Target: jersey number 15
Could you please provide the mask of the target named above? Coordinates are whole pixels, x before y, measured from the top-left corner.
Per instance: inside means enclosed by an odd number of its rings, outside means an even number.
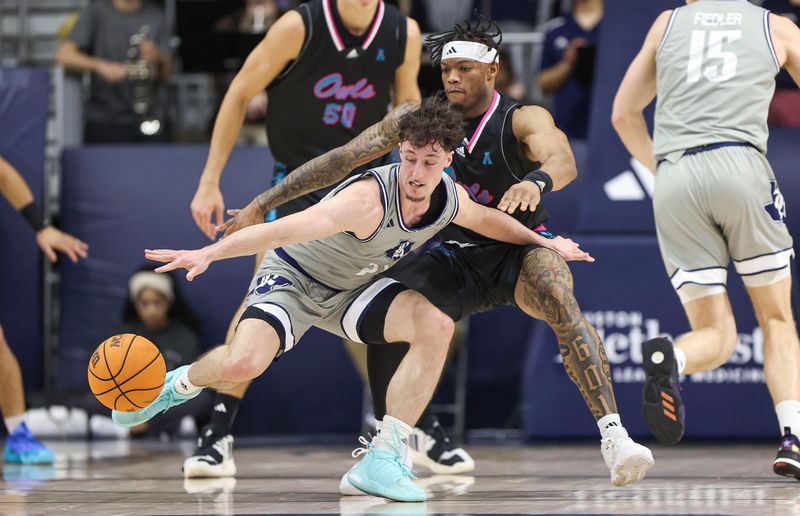
[[[698,30],[692,30],[687,68],[687,80],[689,84],[696,83],[703,77],[712,82],[723,82],[735,77],[738,60],[737,55],[730,51],[723,50],[723,45],[739,40],[742,35],[742,30],[716,30],[712,31]]]

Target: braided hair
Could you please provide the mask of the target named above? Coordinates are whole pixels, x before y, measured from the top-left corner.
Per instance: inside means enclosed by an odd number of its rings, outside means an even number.
[[[480,15],[476,21],[467,20],[456,24],[453,30],[438,33],[430,35],[426,38],[425,42],[430,52],[431,57],[431,61],[434,65],[438,65],[441,61],[441,57],[444,45],[452,41],[469,41],[482,43],[491,49],[498,49],[502,39],[502,33],[496,22]]]

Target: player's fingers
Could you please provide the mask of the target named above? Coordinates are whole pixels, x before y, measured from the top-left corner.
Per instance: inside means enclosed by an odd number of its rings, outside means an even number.
[[[516,211],[516,209],[520,203],[520,201],[516,196],[509,204],[507,211],[507,213],[512,214]]]
[[[181,267],[178,263],[177,261],[173,261],[157,268],[153,270],[158,273],[168,272],[176,269]]]
[[[51,263],[56,263],[57,259],[57,256],[55,252],[50,246],[47,246],[42,249]]]
[[[241,209],[229,209],[228,211],[227,209],[227,214],[232,217],[234,217],[238,215],[241,211]]]
[[[529,205],[530,204],[528,199],[522,199],[519,205],[519,210],[521,211],[525,211],[528,209]]]

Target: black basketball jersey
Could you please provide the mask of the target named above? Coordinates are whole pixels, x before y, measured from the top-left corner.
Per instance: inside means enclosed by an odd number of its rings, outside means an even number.
[[[489,108],[482,116],[465,122],[465,140],[455,149],[452,166],[445,169],[456,182],[465,187],[474,201],[492,208],[496,208],[504,193],[512,186],[522,180],[525,175],[541,167],[541,163],[530,161],[524,154],[513,132],[512,123],[513,114],[520,105],[513,98],[495,92]],[[471,231],[451,224],[443,231],[442,240],[479,245],[496,242]],[[534,212],[517,210],[512,216],[532,230],[547,220],[547,214],[541,202]]]
[[[390,94],[396,70],[404,60],[407,32],[407,20],[400,11],[380,0],[372,24],[362,37],[353,36],[345,29],[336,10],[335,0],[312,0],[297,7],[305,26],[305,39],[299,55],[267,88],[269,103],[266,126],[270,147],[275,159],[290,171],[308,161],[338,146],[345,144],[371,125],[381,120],[387,114],[390,103]]]

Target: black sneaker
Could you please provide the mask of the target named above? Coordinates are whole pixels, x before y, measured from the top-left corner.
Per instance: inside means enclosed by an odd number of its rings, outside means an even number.
[[[800,441],[796,435],[792,434],[789,427],[784,427],[785,433],[782,439],[776,458],[773,463],[773,470],[776,474],[789,477],[793,477],[800,480]]]
[[[643,345],[643,365],[646,376],[644,387],[642,411],[646,424],[658,441],[664,444],[675,444],[680,441],[684,433],[684,422],[685,418],[684,409],[679,390],[679,376],[672,343],[667,338],[656,338],[648,341]]]
[[[236,468],[232,452],[234,439],[230,434],[222,436],[216,434],[212,425],[207,425],[202,430],[198,440],[198,447],[194,455],[186,459],[183,465],[184,478],[204,478],[233,477],[236,473]]]
[[[435,417],[429,416],[422,428],[414,428],[408,440],[408,447],[414,466],[423,466],[436,474],[449,475],[470,472],[475,469],[475,462],[464,449],[456,446]]]

